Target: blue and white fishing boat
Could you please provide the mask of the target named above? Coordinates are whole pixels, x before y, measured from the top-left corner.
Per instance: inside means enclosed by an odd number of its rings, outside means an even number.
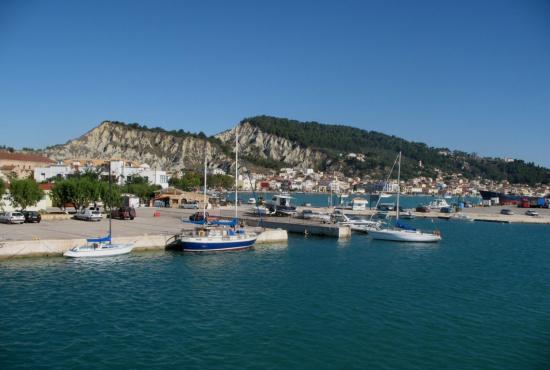
[[[257,234],[248,232],[245,228],[239,226],[238,217],[238,192],[237,188],[238,170],[238,127],[235,131],[236,136],[235,163],[235,216],[232,220],[226,221],[217,221],[209,222],[207,218],[202,220],[193,222],[198,225],[196,229],[188,233],[183,233],[179,240],[181,247],[184,252],[206,252],[229,251],[242,250],[251,248],[257,240]],[[206,215],[207,164],[206,153],[205,149],[204,180],[204,187],[203,214]]]

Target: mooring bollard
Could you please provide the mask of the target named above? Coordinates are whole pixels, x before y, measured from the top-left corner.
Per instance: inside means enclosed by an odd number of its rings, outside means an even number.
[[[160,217],[160,211],[155,211],[153,215],[155,217]]]

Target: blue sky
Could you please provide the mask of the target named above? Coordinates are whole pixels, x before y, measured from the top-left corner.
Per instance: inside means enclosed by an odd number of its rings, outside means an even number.
[[[300,1],[4,1],[0,2],[0,145],[40,147],[68,141],[107,119],[213,134],[228,128],[245,117],[260,114],[349,125],[392,134],[415,141],[492,156],[507,156],[520,158],[550,167],[550,1],[517,1]]]

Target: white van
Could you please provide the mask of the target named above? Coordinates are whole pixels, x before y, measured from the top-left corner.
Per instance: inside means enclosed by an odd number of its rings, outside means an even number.
[[[77,219],[91,221],[99,221],[103,218],[102,217],[101,213],[98,208],[91,208],[87,209],[82,209],[76,212],[77,213],[73,216]]]

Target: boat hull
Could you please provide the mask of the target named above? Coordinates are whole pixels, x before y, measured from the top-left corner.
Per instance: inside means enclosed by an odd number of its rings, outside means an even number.
[[[133,244],[114,244],[111,246],[103,246],[100,248],[88,248],[83,246],[71,249],[62,253],[66,257],[75,258],[106,257],[127,254],[133,250],[134,246]]]
[[[369,230],[368,233],[373,239],[382,240],[404,242],[437,242],[441,240],[441,236],[436,234],[422,233],[422,232],[403,230]]]
[[[237,239],[230,239],[226,240],[214,238],[200,237],[191,237],[187,238],[184,238],[180,240],[181,247],[184,252],[206,252],[229,251],[242,250],[251,248],[254,244],[257,238],[256,237],[252,237]]]

